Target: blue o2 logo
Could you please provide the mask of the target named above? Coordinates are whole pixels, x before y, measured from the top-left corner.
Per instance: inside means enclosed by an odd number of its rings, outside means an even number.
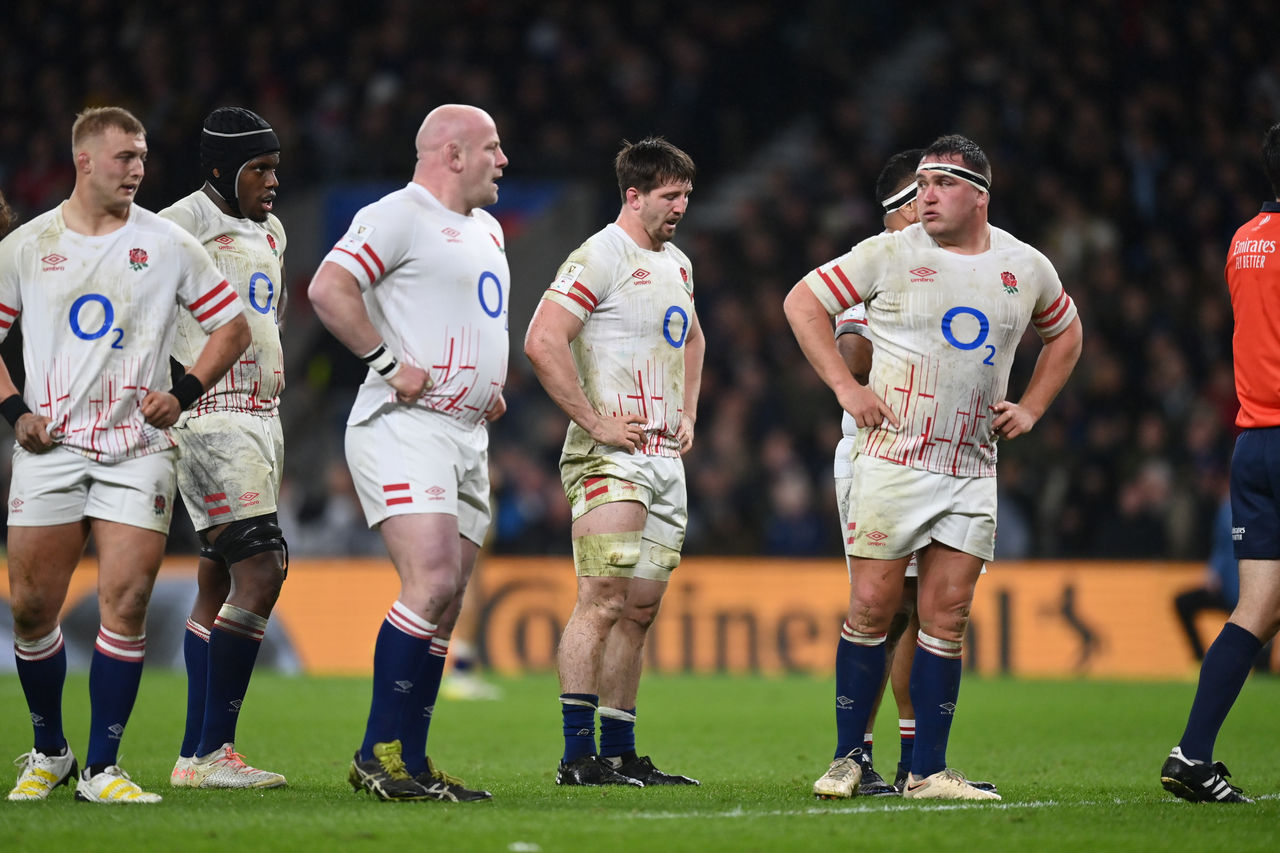
[[[74,335],[83,340],[90,341],[99,339],[111,331],[115,331],[115,337],[111,344],[112,348],[123,349],[122,343],[123,329],[119,328],[112,329],[114,318],[114,308],[109,299],[101,294],[89,293],[81,296],[73,302],[69,312],[69,324]],[[100,324],[95,328],[86,331],[84,321],[92,325],[95,312],[90,312],[87,321],[83,316],[86,307],[90,302],[99,305],[102,313]]]
[[[964,306],[956,306],[951,309],[943,316],[941,324],[942,334],[949,344],[961,350],[972,350],[983,346],[989,334],[990,328],[990,321],[984,313],[975,308]],[[971,316],[978,321],[978,333],[972,340],[965,342],[958,339],[953,330],[953,324],[956,318],[963,315]],[[987,344],[988,356],[983,360],[984,364],[994,364],[993,359],[996,351],[994,345]]]
[[[481,307],[489,317],[496,318],[501,314],[504,306],[502,287],[499,279],[493,272],[485,271],[480,276],[478,282],[478,296]],[[493,287],[487,287],[486,283],[491,283]],[[492,300],[493,306],[489,307]]]
[[[252,307],[261,314],[267,314],[271,311],[274,301],[275,291],[274,284],[268,276],[260,272],[255,272],[249,280],[248,299]],[[265,301],[260,304],[258,300],[260,289],[265,290]]]
[[[663,323],[663,335],[667,342],[674,348],[680,348],[683,344],[687,335],[689,323],[688,314],[678,306],[673,305],[667,309]],[[672,316],[678,316],[680,320],[678,339],[672,335]]]

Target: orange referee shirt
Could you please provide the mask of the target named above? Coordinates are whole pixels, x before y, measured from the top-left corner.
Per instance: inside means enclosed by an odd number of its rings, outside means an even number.
[[[1260,213],[1239,229],[1233,238],[1227,259],[1225,275],[1229,287],[1234,317],[1233,349],[1236,390],[1240,405],[1235,424],[1241,428],[1280,427],[1280,250],[1280,202],[1269,201],[1263,204]]]

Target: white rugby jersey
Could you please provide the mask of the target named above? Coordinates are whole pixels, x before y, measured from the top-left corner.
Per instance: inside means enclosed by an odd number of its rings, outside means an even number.
[[[446,208],[423,186],[413,183],[359,210],[346,234],[324,258],[351,272],[360,284],[369,318],[398,359],[425,369],[434,384],[418,404],[468,425],[478,425],[503,391],[508,364],[508,306],[510,278],[501,226],[493,216],[479,208],[464,216]],[[396,400],[394,389],[371,368],[359,391],[348,424],[362,423]]]
[[[652,455],[679,456],[679,440],[675,437],[683,412],[685,380],[684,343],[694,315],[692,267],[686,255],[670,242],[657,252],[642,248],[619,226],[614,222],[590,237],[566,259],[543,298],[564,307],[585,323],[570,347],[585,396],[598,413],[612,415],[638,414],[644,417],[647,440],[641,452]],[[564,447],[565,453],[588,454],[595,444],[586,431],[571,420]]]
[[[875,351],[869,385],[895,412],[902,426],[896,430],[886,421],[878,428],[862,431],[858,451],[915,468],[959,476],[995,477],[997,452],[991,429],[992,404],[1005,399],[1012,357],[1029,322],[1044,339],[1062,333],[1077,315],[1075,307],[1047,257],[999,228],[991,227],[991,249],[978,255],[963,255],[940,248],[918,223],[898,232],[870,237],[839,258],[812,271],[803,279],[833,317],[859,302],[866,302],[868,327]]]
[[[270,213],[265,224],[226,214],[200,189],[161,211],[159,215],[174,222],[197,239],[241,298],[252,335],[251,343],[239,360],[189,410],[193,416],[215,411],[232,411],[271,417],[278,415],[279,396],[284,387],[284,357],[279,333],[277,310],[284,288],[282,259],[287,241],[280,219]],[[180,314],[172,356],[189,368],[193,365],[209,336],[191,315]]]
[[[133,204],[126,224],[108,235],[88,236],[67,229],[60,206],[28,222],[0,242],[0,341],[21,315],[25,372],[24,401],[33,412],[51,418],[48,431],[63,446],[99,461],[112,462],[174,447],[169,432],[147,425],[139,407],[148,392],[171,388],[169,360],[179,314],[190,312],[205,331],[212,332],[242,312],[241,301],[196,240],[176,225]]]

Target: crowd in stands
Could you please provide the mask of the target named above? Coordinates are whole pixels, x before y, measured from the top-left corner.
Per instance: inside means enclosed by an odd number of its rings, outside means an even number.
[[[823,0],[714,4],[467,0],[454,4],[369,0],[356,7],[331,0],[165,4],[18,0],[0,34],[0,185],[23,220],[60,202],[72,185],[67,133],[77,110],[109,102],[134,109],[147,127],[151,155],[139,203],[157,210],[199,185],[194,142],[202,116],[215,105],[248,105],[272,121],[284,145],[280,215],[289,227],[288,188],[340,180],[408,178],[413,132],[431,106],[453,100],[481,105],[495,117],[515,176],[587,181],[599,194],[600,225],[617,211],[610,164],[620,140],[661,132],[695,156],[700,179],[678,241],[693,259],[698,311],[709,343],[695,447],[686,459],[690,489],[689,554],[838,555],[841,547],[830,474],[841,413],[794,343],[781,311],[782,296],[803,273],[881,228],[871,186],[887,155],[955,131],[975,139],[993,160],[992,222],[1048,253],[1081,311],[1085,351],[1072,381],[1033,433],[1001,447],[999,557],[1203,559],[1233,440],[1231,314],[1221,270],[1229,238],[1269,194],[1257,160],[1262,133],[1280,117],[1280,57],[1268,42],[1280,28],[1280,7],[1265,0],[1035,4],[990,0],[941,6],[913,19],[900,3]],[[565,421],[538,386],[519,351],[523,328],[513,326],[509,414],[492,428],[496,552],[568,553],[568,516],[555,465]],[[295,554],[376,551],[342,491],[341,458],[291,460],[286,485],[286,529]],[[306,400],[349,400],[351,372],[302,371],[290,384],[322,383]],[[699,222],[700,205],[734,182],[753,185],[722,215]],[[1038,346],[1031,340],[1015,366],[1011,394],[1025,385]],[[343,412],[320,411],[298,420],[340,434]],[[531,271],[516,287],[542,289],[555,270]],[[314,269],[289,268],[294,294],[301,294]],[[314,323],[300,297],[288,320],[297,327]]]

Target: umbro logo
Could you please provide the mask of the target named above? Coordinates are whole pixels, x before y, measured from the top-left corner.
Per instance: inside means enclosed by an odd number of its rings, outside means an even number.
[[[939,708],[943,715],[949,716],[953,716],[956,707],[955,703],[948,702],[940,705]]]
[[[441,500],[446,491],[443,487],[437,485],[429,487],[425,490],[430,500]]]
[[[913,282],[928,282],[933,280],[932,276],[936,275],[937,271],[926,266],[922,266],[908,271],[914,277],[910,280]]]
[[[440,231],[446,238],[448,242],[457,243],[461,243],[461,232],[450,227],[446,227]]]
[[[23,505],[24,502],[19,498],[14,498],[11,502],[11,507],[13,511],[20,511],[20,509]]]
[[[842,695],[837,697],[836,702],[838,709],[846,710],[854,706],[854,700]]]
[[[234,238],[226,234],[223,234],[213,239],[214,241],[224,248],[229,246],[234,242]]]
[[[646,284],[651,283],[646,280],[650,277],[650,272],[641,268],[634,271],[631,276],[635,281],[636,284]]]
[[[395,682],[395,688],[396,692],[406,694],[412,690],[413,682],[409,680],[400,680]]]
[[[52,253],[40,259],[46,266],[42,267],[42,271],[61,271],[65,269],[64,264],[67,258],[56,253]]]
[[[259,502],[260,493],[250,491],[241,495],[238,499],[242,506],[250,506],[257,505]]]
[[[242,704],[242,700],[238,699],[235,699],[230,702],[229,709],[232,712],[237,713],[241,710]]]
[[[111,733],[110,737],[117,740],[121,738],[125,727],[119,722],[108,727],[108,731]]]
[[[865,538],[871,540],[873,544],[882,545],[884,540],[888,538],[887,535],[880,531],[876,530],[865,534]]]

